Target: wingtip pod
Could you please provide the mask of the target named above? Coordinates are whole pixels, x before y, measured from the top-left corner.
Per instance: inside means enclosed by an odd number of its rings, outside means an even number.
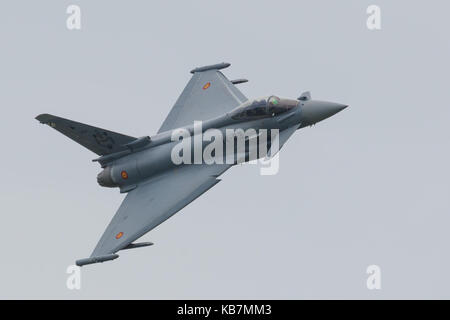
[[[209,65],[195,68],[189,72],[191,72],[193,74],[197,72],[202,72],[210,70],[220,70],[228,67],[232,65],[229,63],[224,62],[220,63],[211,65]]]
[[[41,114],[37,116],[34,118],[40,122],[40,123],[44,124],[48,123],[48,122],[53,116],[49,114]]]
[[[80,259],[76,261],[76,265],[80,267],[85,265],[97,263],[101,263],[107,261],[113,260],[118,258],[120,256],[116,254],[109,254],[107,255],[99,256],[82,259]]]

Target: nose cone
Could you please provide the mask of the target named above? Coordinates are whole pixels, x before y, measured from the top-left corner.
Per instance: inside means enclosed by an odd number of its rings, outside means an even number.
[[[311,125],[330,117],[334,115],[347,107],[347,105],[332,102],[311,100],[307,102],[301,107],[302,117],[302,122],[303,126]]]

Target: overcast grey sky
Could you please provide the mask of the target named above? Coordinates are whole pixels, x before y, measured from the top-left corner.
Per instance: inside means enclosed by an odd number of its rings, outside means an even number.
[[[450,54],[448,14],[450,6],[446,1],[377,0],[315,1],[14,1],[0,3],[0,92],[2,148],[0,298],[364,298],[450,298],[449,219],[449,115],[448,97]],[[40,113],[50,113],[134,136],[152,135],[156,132],[189,79],[192,67],[225,61],[233,64],[223,72],[230,78],[248,78],[250,82],[239,87],[248,98],[273,94],[296,98],[302,91],[311,90],[313,98],[350,104],[346,110],[316,126],[298,131],[281,151],[279,175],[262,177],[255,166],[240,166],[227,171],[220,184],[141,239],[154,242],[156,246],[124,252],[116,261],[82,268],[82,290],[72,292],[66,288],[67,266],[89,255],[124,197],[115,189],[100,188],[95,181],[100,166],[91,162],[95,155],[50,128],[42,126],[33,118]],[[66,27],[66,7],[72,3],[81,6],[82,30],[69,32]],[[369,31],[366,27],[366,7],[372,3],[381,6],[382,31]],[[369,291],[366,286],[366,267],[373,264],[381,266],[382,290]]]

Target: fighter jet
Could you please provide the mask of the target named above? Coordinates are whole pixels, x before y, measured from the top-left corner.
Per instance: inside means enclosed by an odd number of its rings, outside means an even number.
[[[229,67],[230,63],[221,63],[193,69],[191,78],[157,133],[153,136],[133,137],[48,114],[42,114],[36,117],[39,122],[46,124],[98,155],[93,161],[98,162],[103,169],[97,176],[98,184],[104,187],[117,187],[126,196],[89,258],[77,260],[76,264],[80,266],[112,260],[118,258],[118,251],[152,245],[151,242],[136,243],[135,241],[166,220],[221,181],[218,177],[235,164],[249,161],[250,143],[251,137],[247,137],[243,151],[235,147],[226,156],[226,161],[208,162],[204,159],[191,163],[187,161],[178,164],[173,161],[173,151],[180,139],[174,141],[173,137],[181,132],[187,133],[195,139],[196,121],[202,121],[200,135],[214,128],[222,133],[229,129],[239,129],[271,130],[265,146],[269,150],[265,157],[271,156],[272,141],[278,140],[278,151],[296,130],[313,125],[343,110],[347,105],[331,102],[312,100],[309,92],[304,93],[296,99],[284,99],[274,95],[250,100],[235,86],[248,81],[244,79],[228,80],[220,70]],[[195,140],[190,146],[193,154],[184,156],[195,157]],[[225,139],[219,143],[224,144],[229,140]],[[255,139],[260,140],[259,133]],[[202,140],[201,147],[206,143]]]

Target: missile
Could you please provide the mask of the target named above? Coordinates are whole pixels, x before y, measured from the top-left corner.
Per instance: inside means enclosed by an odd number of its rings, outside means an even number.
[[[76,261],[76,265],[81,267],[81,266],[90,264],[99,263],[116,259],[120,256],[116,254],[109,254],[107,255],[99,256],[82,259],[80,259]]]

